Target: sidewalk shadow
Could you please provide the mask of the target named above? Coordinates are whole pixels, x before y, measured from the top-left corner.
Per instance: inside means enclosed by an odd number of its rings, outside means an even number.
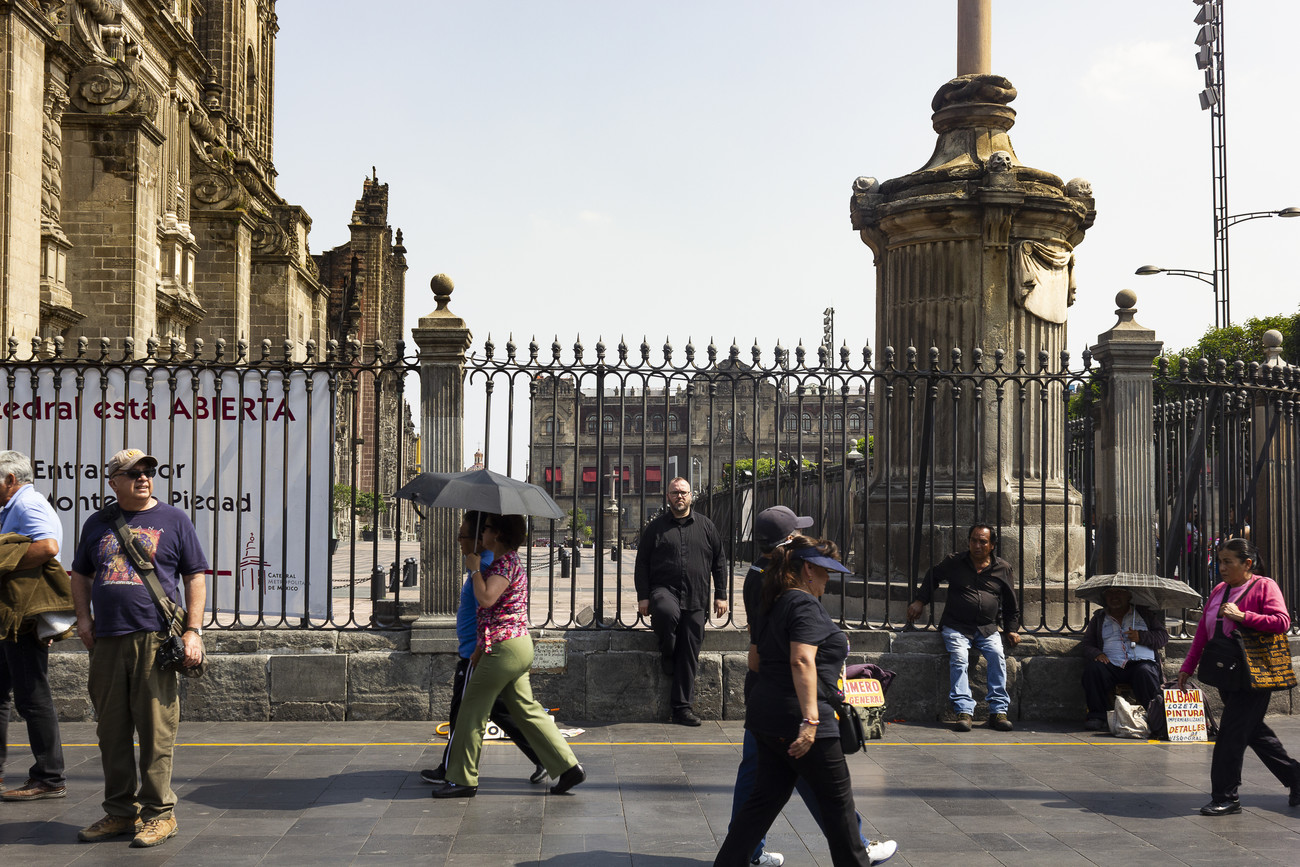
[[[580,853],[568,853],[537,861],[538,867],[623,867],[633,865],[633,855],[625,852],[618,852],[607,850],[598,850]],[[694,867],[712,864],[713,859],[710,855],[702,858],[678,855],[657,855],[637,852],[635,856],[635,864],[639,867]]]
[[[298,811],[331,804],[356,803],[366,800],[400,801],[406,799],[403,789],[410,788],[411,798],[428,793],[407,785],[413,773],[408,770],[383,769],[348,772],[315,777],[240,778],[205,782],[184,793],[182,799],[218,809],[255,809],[271,811]]]
[[[0,824],[0,845],[17,844],[42,846],[55,845],[64,845],[77,842],[77,834],[82,826],[56,821],[13,821]]]

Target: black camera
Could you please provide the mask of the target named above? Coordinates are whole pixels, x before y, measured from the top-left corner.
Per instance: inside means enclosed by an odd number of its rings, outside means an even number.
[[[159,668],[164,671],[182,671],[185,667],[186,650],[182,638],[176,635],[168,635],[159,646],[156,657]]]

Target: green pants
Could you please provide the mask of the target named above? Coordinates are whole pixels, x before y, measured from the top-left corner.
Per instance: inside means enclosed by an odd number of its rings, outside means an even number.
[[[578,763],[576,757],[543,707],[533,698],[528,674],[533,658],[533,643],[531,637],[523,636],[494,644],[491,653],[485,654],[474,668],[460,705],[454,726],[446,777],[449,781],[463,785],[478,786],[478,764],[489,713],[498,695],[548,773],[554,778]]]
[[[173,750],[180,716],[176,672],[158,670],[155,659],[159,641],[156,633],[145,631],[121,636],[97,638],[90,653],[88,689],[98,722],[97,733],[105,781],[104,812],[114,816],[140,816],[144,821],[172,814],[177,798],[171,787]],[[138,735],[140,783],[137,793],[136,759],[133,738]]]

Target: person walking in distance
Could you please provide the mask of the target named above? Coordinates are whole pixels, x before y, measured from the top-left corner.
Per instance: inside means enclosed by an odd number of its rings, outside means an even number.
[[[709,518],[692,512],[692,490],[686,478],[672,478],[667,487],[667,510],[648,523],[638,543],[634,576],[639,614],[650,617],[652,629],[657,636],[663,671],[672,678],[670,701],[672,723],[697,727],[702,723],[692,707],[699,654],[708,613],[710,576],[713,583],[713,615],[722,618],[727,614],[725,552],[719,532]]]

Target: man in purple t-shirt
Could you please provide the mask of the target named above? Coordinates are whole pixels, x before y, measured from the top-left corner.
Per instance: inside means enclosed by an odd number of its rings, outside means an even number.
[[[82,529],[70,575],[76,611],[78,635],[91,654],[87,687],[98,719],[97,732],[105,778],[104,817],[78,833],[81,840],[91,842],[134,832],[133,847],[155,846],[176,834],[175,795],[171,788],[172,756],[179,719],[176,671],[162,671],[154,661],[166,628],[149,592],[121,544],[112,519],[118,508],[133,539],[152,561],[155,573],[165,593],[180,605],[180,587],[184,586],[185,629],[183,639],[187,667],[202,661],[201,626],[206,605],[205,573],[209,567],[187,513],[156,500],[152,494],[158,460],[136,448],[117,452],[107,464],[106,477],[118,502],[89,517]],[[139,740],[142,778],[137,792],[134,736]]]

